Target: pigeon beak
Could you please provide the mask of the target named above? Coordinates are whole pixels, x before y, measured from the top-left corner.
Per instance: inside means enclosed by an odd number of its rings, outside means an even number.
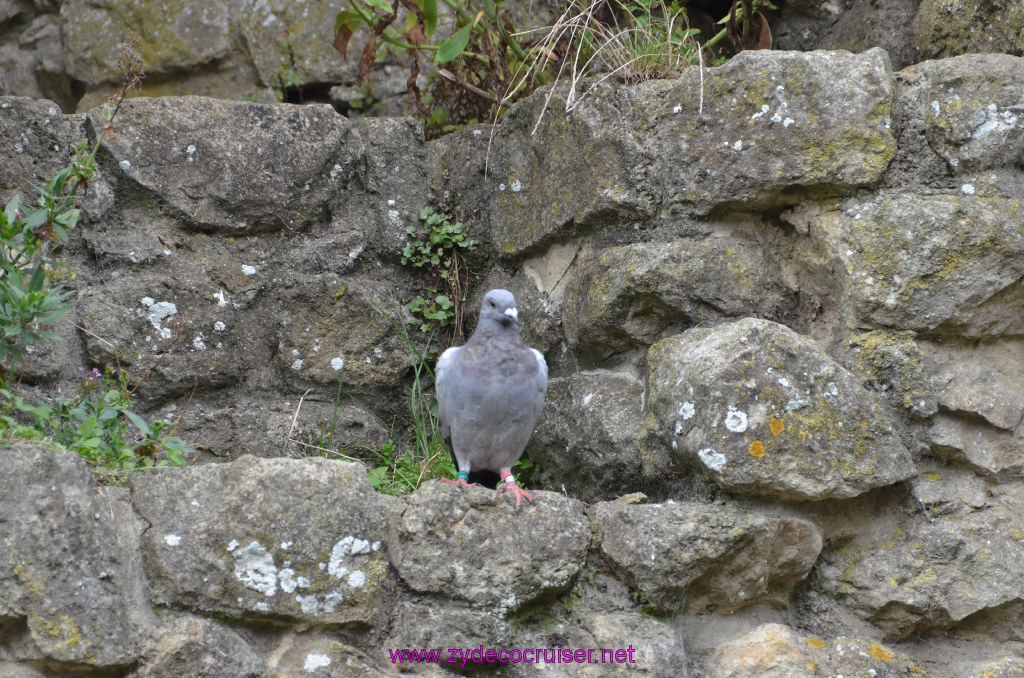
[[[518,313],[517,308],[513,307],[505,310],[504,315],[508,316],[517,321],[518,321]]]

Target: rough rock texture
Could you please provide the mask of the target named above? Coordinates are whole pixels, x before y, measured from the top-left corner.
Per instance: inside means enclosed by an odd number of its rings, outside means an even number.
[[[812,524],[804,520],[763,516],[715,505],[674,503],[635,506],[603,501],[594,506],[594,518],[601,535],[600,552],[658,610],[667,613],[729,612],[747,605],[768,602],[783,606],[794,584],[805,577],[816,560],[822,545],[821,536]]]
[[[132,30],[141,38],[137,48],[145,56],[146,70],[156,73],[175,68],[185,68],[205,63],[225,55],[229,45],[229,6],[225,1],[199,2],[191,0],[174,0],[157,4],[134,0],[110,3],[98,3],[87,0],[69,0],[61,5],[61,26],[65,47],[65,62],[69,75],[88,84],[120,80],[115,64],[127,31]]]
[[[913,23],[913,40],[918,49],[921,59],[949,57],[960,54],[983,52],[1001,52],[1024,57],[1024,7],[1013,0],[988,0],[972,3],[955,2],[948,0],[923,0]]]
[[[918,61],[917,50],[906,27],[912,22],[917,12],[920,0],[891,0],[881,4],[863,0],[790,0],[781,6],[781,14],[771,25],[774,49],[807,51],[821,49],[863,52],[873,47],[881,47],[887,51],[895,68],[902,68]]]
[[[862,639],[841,637],[827,641],[815,636],[806,637],[781,624],[767,624],[759,627],[747,635],[724,646],[711,657],[706,668],[707,675],[719,678],[739,678],[749,676],[761,678],[809,678],[826,675],[869,676],[881,678],[911,675],[926,677],[927,673],[906,656],[889,650],[885,646]]]
[[[1021,638],[1017,626],[998,613],[985,618],[983,613],[1022,605],[1019,561],[1024,557],[1024,523],[1021,518],[1023,497],[1019,483],[1008,486],[990,486],[972,474],[952,468],[928,471],[918,482],[913,493],[929,519],[898,526],[888,534],[866,535],[841,547],[828,559],[820,572],[825,589],[849,601],[894,639],[931,629],[946,629],[974,615],[980,628],[1004,640]]]
[[[681,239],[668,243],[644,243],[611,248],[581,261],[567,289],[563,320],[566,335],[571,345],[601,358],[639,346],[650,346],[670,327],[682,328],[730,317],[771,317],[779,314],[789,298],[777,260],[773,261],[762,243],[729,234],[717,234],[706,238]]]
[[[544,417],[529,445],[527,454],[534,463],[533,482],[555,488],[564,487],[568,493],[585,501],[598,501],[642,489],[640,453],[636,444],[642,423],[641,412],[644,383],[630,374],[595,371],[549,380]]]
[[[1017,282],[1024,274],[1024,216],[1016,199],[976,195],[968,183],[955,194],[926,195],[877,193],[868,200],[849,200],[841,209],[823,213],[813,220],[812,228],[820,233],[836,260],[847,271],[845,280],[856,324],[866,327],[879,326],[900,330],[931,331],[946,323],[958,326],[966,336],[981,336],[1004,329],[989,323],[976,327],[970,321],[972,312]],[[1003,298],[1004,304],[1014,298]]]
[[[53,102],[4,97],[0,102],[0,153],[5,160],[0,166],[0,197],[5,205],[16,194],[22,198],[23,203],[33,204],[37,196],[34,187],[48,180],[65,166],[71,153],[71,146],[80,142],[84,137],[79,118],[62,115],[59,108]]]
[[[933,61],[925,61],[906,70],[901,81],[905,88],[900,98],[903,106],[916,109],[914,114],[925,121],[924,135],[932,151],[939,156],[953,174],[969,176],[977,171],[1018,163],[1024,158],[1024,113],[1024,76],[1020,68],[1020,59],[1000,54],[978,54]]]
[[[144,653],[144,661],[140,668],[130,674],[131,678],[159,678],[178,675],[219,676],[226,678],[257,678],[265,673],[264,661],[234,630],[210,621],[193,617],[177,617],[161,625],[150,638]]]
[[[533,503],[517,514],[509,497],[484,489],[460,489],[433,482],[412,497],[392,526],[388,553],[398,575],[412,590],[462,599],[482,609],[506,613],[564,590],[580,570],[589,541],[589,522],[579,502],[553,493],[535,493]]]
[[[855,496],[869,489],[898,482],[914,476],[912,461],[881,405],[854,376],[828,357],[813,341],[771,321],[747,319],[708,329],[695,329],[653,345],[649,353],[648,410],[651,414],[643,444],[646,466],[650,457],[651,474],[678,459],[698,466],[726,491],[784,498],[819,499]]]
[[[134,595],[140,573],[131,568],[131,542],[137,539],[134,517],[113,489],[98,492],[86,463],[74,452],[55,453],[36,444],[22,443],[0,449],[5,471],[0,481],[0,625],[9,627],[6,658],[33,662],[50,661],[98,668],[123,668],[138,660],[145,637],[137,626],[146,600]]]
[[[703,79],[693,70],[686,71],[679,79],[620,89],[600,88],[574,104],[573,112],[565,114],[568,93],[558,89],[538,127],[533,131],[545,100],[535,96],[509,114],[494,139],[489,171],[500,184],[491,193],[496,252],[515,256],[567,231],[581,233],[604,224],[632,222],[651,216],[655,209],[702,215],[722,206],[760,207],[785,204],[790,187],[827,194],[838,189],[878,182],[896,151],[892,130],[893,76],[884,52],[874,49],[863,56],[844,53],[743,53]],[[851,80],[859,85],[841,96],[828,88]],[[829,100],[843,105],[822,105]]]
[[[199,118],[191,114],[196,109],[173,97],[126,102],[118,116],[117,129],[125,131],[104,140],[103,148],[121,172],[116,175],[163,199],[168,207],[195,224],[197,230],[241,235],[303,226],[330,220],[332,183],[350,184],[354,165],[358,162],[362,145],[351,123],[326,106],[276,107],[257,104],[210,101]],[[248,133],[232,138],[206,134],[214,119],[218,125],[245,129]],[[98,111],[90,117],[97,130],[103,126]]]
[[[883,52],[862,52],[748,52],[722,67],[701,74],[617,89],[605,82],[568,113],[559,87],[534,136],[544,91],[514,108],[497,128],[476,126],[428,144],[412,119],[343,120],[332,109],[181,98],[132,100],[107,135],[99,112],[64,117],[53,102],[0,98],[0,192],[35,202],[34,188],[64,166],[81,138],[104,139],[69,243],[47,252],[66,266],[51,277],[74,292],[69,312],[54,328],[64,341],[35,345],[7,384],[30,403],[75,397],[83,370],[118,364],[129,373],[134,411],[167,422],[197,450],[188,467],[135,475],[130,488],[96,488],[77,458],[23,445],[3,447],[5,478],[0,483],[0,675],[447,675],[471,671],[506,678],[548,673],[559,675],[821,675],[1013,675],[1024,662],[1020,568],[1024,507],[1024,270],[1021,57],[979,54],[926,62],[892,74]],[[309,456],[359,456],[376,466],[383,445],[411,446],[410,395],[418,354],[459,338],[419,333],[407,305],[438,282],[400,262],[406,234],[430,200],[446,191],[478,248],[468,255],[467,307],[493,286],[516,293],[524,335],[548,359],[553,389],[520,478],[536,498],[519,512],[493,490],[429,484],[402,500],[371,494],[363,467]],[[635,663],[401,662],[388,650],[446,648],[632,651]],[[26,35],[37,19],[41,46],[58,2],[0,3],[0,41]],[[233,23],[227,53],[190,72],[179,86],[252,70]],[[9,442],[10,417],[28,417],[0,401],[0,441]],[[802,7],[863,9],[872,3],[807,2]],[[153,72],[146,87],[171,88],[170,74]],[[252,20],[239,2],[229,5],[231,21]],[[432,383],[425,369],[419,383],[429,409]]]
[[[315,458],[300,460],[243,458],[233,464],[197,467],[186,471],[158,470],[132,479],[134,506],[150,526],[143,538],[143,552],[156,603],[249,619],[278,619],[337,624],[374,624],[379,615],[380,596],[387,574],[388,497],[372,492],[362,466]],[[308,496],[306,503],[297,504],[288,498]],[[347,507],[344,512],[335,509],[339,504]]]

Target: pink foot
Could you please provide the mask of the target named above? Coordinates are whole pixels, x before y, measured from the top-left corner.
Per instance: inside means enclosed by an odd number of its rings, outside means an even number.
[[[530,493],[517,486],[509,469],[502,469],[501,474],[502,482],[497,489],[498,492],[514,492],[516,497],[516,511],[520,510],[523,497],[533,504],[533,498]]]
[[[462,477],[457,477],[457,479],[453,480],[445,478],[440,478],[441,482],[454,485],[462,489],[470,487],[475,487],[478,485],[475,483],[469,483],[466,478]]]

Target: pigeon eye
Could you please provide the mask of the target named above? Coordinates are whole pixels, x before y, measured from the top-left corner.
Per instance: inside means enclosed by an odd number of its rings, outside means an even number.
[[[491,308],[496,308],[497,306],[496,304],[493,300],[489,302],[489,304]]]

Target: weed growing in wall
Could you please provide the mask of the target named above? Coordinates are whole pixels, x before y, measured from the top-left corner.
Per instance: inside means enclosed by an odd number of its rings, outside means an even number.
[[[700,31],[690,28],[684,0],[572,0],[552,26],[524,32],[514,27],[499,0],[442,0],[440,13],[438,0],[347,0],[351,8],[340,11],[335,20],[335,48],[345,57],[351,37],[363,26],[371,32],[360,58],[357,85],[368,82],[372,65],[392,55],[408,65],[407,91],[424,123],[428,138],[468,125],[496,119],[512,104],[546,83],[570,81],[574,94],[584,77],[617,75],[630,84],[653,78],[675,77],[688,66],[720,62],[744,49],[770,49],[771,35],[764,9],[778,9],[768,0],[734,0],[728,13],[716,22],[723,27],[714,35],[701,38]],[[420,76],[426,75],[427,91],[421,91]]]
[[[420,330],[426,334],[438,328],[446,328],[450,340],[462,335],[463,305],[465,301],[468,272],[463,253],[475,249],[479,243],[465,235],[463,223],[453,215],[457,210],[447,190],[439,198],[435,195],[431,203],[421,209],[419,216],[420,225],[407,227],[407,241],[402,251],[402,264],[427,271],[433,280],[425,295],[419,296],[410,303],[409,309],[420,321]]]
[[[102,134],[90,150],[88,140],[75,147],[75,157],[56,176],[38,189],[40,195],[34,207],[24,205],[16,195],[0,214],[0,444],[18,439],[37,440],[80,453],[103,480],[117,480],[129,471],[167,464],[184,465],[181,454],[194,451],[173,434],[177,426],[159,420],[149,423],[131,410],[131,397],[135,389],[129,389],[127,373],[117,368],[82,370],[83,374],[73,397],[60,396],[52,403],[31,403],[18,393],[17,367],[24,364],[24,349],[45,339],[60,340],[59,336],[46,329],[66,314],[71,293],[48,283],[61,266],[50,257],[52,250],[67,243],[67,232],[78,226],[80,190],[86,187],[96,168],[95,158],[102,141]],[[143,78],[141,57],[135,52],[133,40],[127,40],[116,65],[124,78],[122,90],[102,109],[103,134],[112,134],[114,120],[125,95]]]

